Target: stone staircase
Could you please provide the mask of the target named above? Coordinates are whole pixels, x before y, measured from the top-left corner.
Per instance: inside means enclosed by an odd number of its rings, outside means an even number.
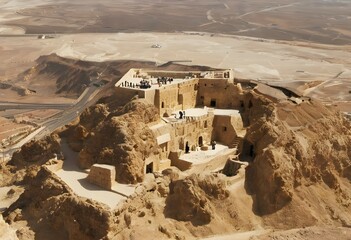
[[[229,146],[229,148],[236,148],[237,150],[236,155],[238,152],[238,150],[241,143],[242,145],[243,139],[241,137],[235,136],[235,137],[232,142]]]

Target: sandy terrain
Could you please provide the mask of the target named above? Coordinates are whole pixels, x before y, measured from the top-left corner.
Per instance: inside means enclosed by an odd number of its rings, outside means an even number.
[[[17,135],[24,134],[24,133],[32,131],[34,129],[33,126],[28,125],[26,124],[22,124],[16,123],[12,121],[5,118],[0,117],[0,140],[2,144],[3,142],[6,147],[8,141],[12,142],[12,139],[15,141]]]
[[[61,35],[54,39],[38,40],[36,36],[18,37],[1,37],[3,50],[0,59],[4,64],[0,68],[0,79],[13,78],[20,72],[31,67],[35,59],[41,55],[56,53],[63,57],[76,58],[88,61],[104,61],[120,59],[145,60],[154,61],[160,64],[170,61],[183,60],[191,60],[190,64],[204,65],[221,68],[234,68],[237,77],[255,79],[266,82],[271,81],[328,81],[340,79],[343,84],[325,85],[321,90],[312,92],[314,97],[324,97],[326,93],[331,100],[349,100],[350,96],[351,84],[342,73],[350,71],[351,67],[351,53],[349,47],[341,47],[326,45],[297,46],[285,43],[273,41],[262,41],[258,39],[247,39],[225,36],[218,36],[189,34],[136,33],[130,34],[121,33],[117,34],[85,34]],[[151,44],[159,43],[163,47],[159,49],[151,48]],[[34,94],[31,98],[35,98]]]
[[[104,61],[122,59],[145,60],[154,61],[160,64],[170,61],[179,60],[192,61],[186,64],[195,64],[223,68],[235,68],[237,78],[259,79],[266,82],[279,80],[294,81],[294,86],[290,85],[294,90],[304,88],[302,94],[321,99],[327,102],[351,100],[350,65],[351,37],[349,12],[351,3],[346,1],[335,2],[312,0],[298,2],[289,0],[279,1],[222,1],[207,0],[196,3],[192,1],[180,2],[173,0],[166,2],[151,0],[140,2],[125,0],[116,2],[104,0],[99,2],[75,0],[75,1],[0,0],[0,37],[2,44],[0,48],[1,55],[0,80],[13,79],[20,73],[32,67],[35,59],[42,55],[57,53],[61,56],[91,61]],[[0,101],[8,98],[17,99],[16,93],[8,90],[0,90]],[[54,39],[38,40],[37,33],[52,33]],[[311,88],[305,88],[311,82],[330,82]],[[34,95],[20,99],[22,101],[39,101]],[[44,89],[46,82],[32,83]],[[154,44],[161,44],[161,49],[150,48]],[[50,101],[50,97],[40,98],[41,101]],[[248,36],[253,38],[233,37],[233,35]],[[154,32],[167,32],[173,34],[152,33]],[[23,35],[24,31],[35,35]],[[319,45],[314,43],[332,44],[334,45]],[[208,34],[199,34],[199,32],[211,32]],[[54,101],[67,101],[63,98]],[[68,35],[56,35],[61,32]],[[339,109],[345,109],[345,103]]]
[[[36,110],[30,111],[23,113],[15,115],[14,117],[17,122],[25,121],[29,122],[33,122],[38,124],[48,119],[53,117],[62,111],[55,109],[44,109],[42,110]]]
[[[305,1],[277,0],[270,1],[266,0],[235,1],[223,0],[181,1],[172,0],[164,1],[149,0],[141,1],[126,0],[116,1],[103,0],[98,2],[91,0],[86,1],[80,0],[41,1],[35,0],[26,1],[22,0],[1,0],[0,24],[7,27],[17,27],[25,29],[27,33],[58,33],[97,32],[101,33],[124,32],[138,32],[142,31],[155,32],[194,31],[231,34],[292,41],[299,40],[311,42],[334,44],[351,44],[351,32],[349,27],[351,22],[349,15],[351,5],[350,1],[332,1],[310,0]]]

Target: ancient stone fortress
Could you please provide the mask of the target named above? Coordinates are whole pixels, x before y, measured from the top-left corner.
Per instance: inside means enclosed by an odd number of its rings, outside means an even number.
[[[131,69],[116,85],[117,94],[130,97],[137,96],[146,100],[155,106],[159,111],[161,118],[160,122],[155,122],[148,125],[154,134],[158,144],[161,149],[159,156],[145,159],[145,173],[161,171],[171,166],[175,166],[182,170],[186,170],[195,165],[204,163],[218,159],[226,159],[241,152],[242,148],[242,140],[245,134],[242,118],[239,112],[243,104],[242,98],[243,92],[240,84],[234,82],[234,74],[232,70],[218,71],[198,71],[194,72],[174,71],[163,71],[143,69]]]

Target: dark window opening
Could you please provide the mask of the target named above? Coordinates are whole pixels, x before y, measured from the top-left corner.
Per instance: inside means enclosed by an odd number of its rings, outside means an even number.
[[[146,166],[146,173],[153,173],[153,162],[152,162]]]
[[[161,108],[164,108],[164,102],[161,103]]]
[[[227,127],[225,126],[222,128],[224,132],[227,131]]]
[[[215,99],[211,99],[210,106],[212,107],[216,107],[216,100]]]
[[[203,138],[201,135],[198,140],[198,144],[200,147],[203,146]]]
[[[204,128],[205,128],[209,127],[207,126],[208,124],[207,123],[207,119],[204,123]]]

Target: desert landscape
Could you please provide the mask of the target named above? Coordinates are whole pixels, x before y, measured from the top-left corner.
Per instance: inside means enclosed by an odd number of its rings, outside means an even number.
[[[278,1],[207,0],[203,1],[108,1],[0,0],[0,155],[0,239],[253,239],[350,239],[351,233],[351,16],[351,2],[338,0]]]

